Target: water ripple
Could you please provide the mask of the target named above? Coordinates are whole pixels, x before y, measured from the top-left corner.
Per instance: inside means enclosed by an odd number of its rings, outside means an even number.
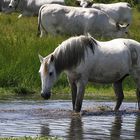
[[[71,101],[5,101],[0,102],[0,137],[11,137],[34,136],[38,136],[36,135],[45,136],[56,136],[61,137],[65,139],[72,140],[88,140],[93,139],[106,140],[110,139],[117,140],[125,139],[129,140],[134,139],[140,139],[140,115],[136,110],[135,103],[123,103],[122,107],[120,112],[116,113],[112,111],[115,103],[113,102],[102,102],[88,101],[84,101],[82,111],[82,115],[73,116],[71,107],[72,109]],[[105,111],[96,111],[95,108],[100,106],[109,106],[109,110]]]

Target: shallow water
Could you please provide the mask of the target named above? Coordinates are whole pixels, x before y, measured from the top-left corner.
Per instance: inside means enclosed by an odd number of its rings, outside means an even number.
[[[104,102],[88,101],[84,101],[82,109],[82,115],[74,115],[72,112],[72,108],[71,101],[62,101],[58,100],[48,101],[18,101],[0,101],[0,137],[10,137],[33,136],[55,136],[70,140],[83,140],[98,139],[100,140],[111,139],[115,140],[124,139],[130,140],[135,139],[137,140],[140,139],[140,115],[134,110],[137,110],[136,103],[123,103],[121,107],[122,112],[118,113],[114,113],[112,110],[115,104],[114,102]],[[98,111],[100,110],[95,111],[94,108],[98,108],[105,107],[109,110],[107,111]]]

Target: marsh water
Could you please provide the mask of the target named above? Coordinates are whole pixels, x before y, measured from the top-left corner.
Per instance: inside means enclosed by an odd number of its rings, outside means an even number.
[[[139,112],[135,111],[137,110],[136,103],[130,102],[128,103],[124,102],[121,107],[121,112],[116,113],[112,110],[116,102],[103,102],[87,100],[84,100],[82,109],[82,113],[79,115],[72,113],[72,106],[71,101],[54,100],[46,101],[39,101],[17,100],[14,101],[0,101],[0,137],[11,137],[34,136],[56,136],[68,140],[88,140],[92,139],[105,140],[107,139],[118,140],[122,139],[131,140],[133,139],[138,140],[140,139],[140,117]]]

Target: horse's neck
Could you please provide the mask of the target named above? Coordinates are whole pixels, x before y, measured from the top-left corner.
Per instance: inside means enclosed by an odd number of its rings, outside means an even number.
[[[64,72],[64,65],[63,60],[64,62],[64,57],[63,56],[59,56],[61,55],[57,53],[53,55],[55,55],[55,66],[57,74],[60,74],[63,70]]]
[[[66,53],[64,49],[64,51],[62,50],[60,50],[56,55],[55,65],[56,71],[57,73],[61,73],[62,71],[70,69],[74,66],[75,66],[77,62],[76,61],[72,55],[71,53]]]

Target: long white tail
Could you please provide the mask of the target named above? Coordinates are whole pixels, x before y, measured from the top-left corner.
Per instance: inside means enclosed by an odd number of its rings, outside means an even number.
[[[38,17],[38,27],[37,36],[40,36],[41,32],[41,25],[42,27],[41,20],[41,15],[42,9],[47,5],[45,4],[41,6],[39,10]]]

